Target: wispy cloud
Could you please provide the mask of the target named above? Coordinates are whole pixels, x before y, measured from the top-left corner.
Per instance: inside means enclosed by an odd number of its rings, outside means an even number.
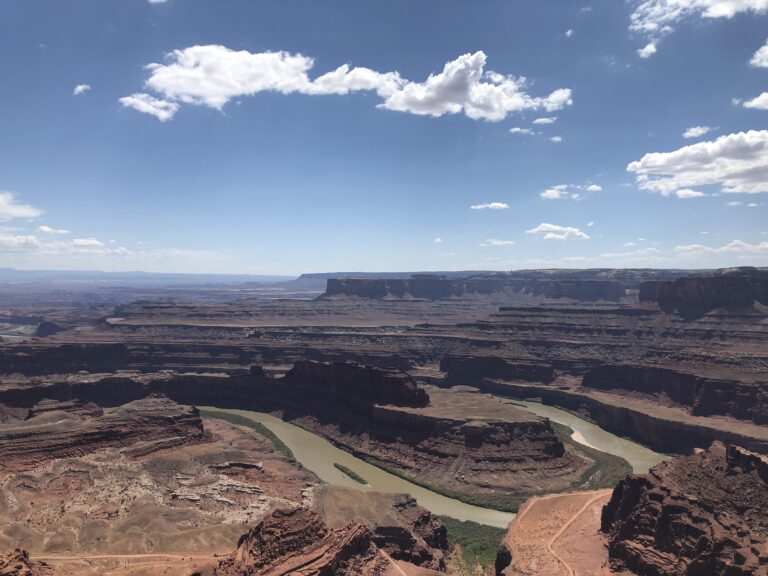
[[[505,203],[501,202],[492,202],[488,203],[477,204],[470,206],[471,209],[476,210],[484,210],[488,209],[493,210],[501,210],[508,209],[509,205]]]

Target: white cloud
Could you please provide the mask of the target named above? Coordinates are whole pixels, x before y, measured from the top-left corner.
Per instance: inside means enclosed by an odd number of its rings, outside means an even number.
[[[568,38],[572,37],[574,33],[574,30],[572,29],[568,29],[565,33],[564,35]]]
[[[704,197],[708,195],[702,192],[686,188],[684,189],[680,189],[675,191],[674,193],[678,198],[683,199],[690,199]]]
[[[82,94],[91,90],[91,86],[87,84],[79,84],[74,87],[73,91],[73,95],[77,96]]]
[[[19,218],[36,218],[42,215],[43,212],[29,205],[17,203],[14,193],[5,191],[0,193],[0,222],[5,222]]]
[[[7,250],[25,250],[39,247],[39,242],[36,237],[28,235],[0,235],[0,249]]]
[[[557,117],[539,117],[541,118],[536,118],[532,123],[536,125],[547,125],[552,124],[557,121]]]
[[[553,136],[548,139],[553,142],[558,143],[562,142],[563,138],[560,136]]]
[[[534,135],[535,133],[532,129],[528,128],[515,127],[511,128],[510,128],[509,132],[513,134],[530,135]]]
[[[657,48],[654,42],[650,42],[642,48],[637,50],[637,54],[641,57],[639,58],[647,59],[654,55],[657,51]]]
[[[493,202],[489,203],[484,203],[470,206],[471,209],[476,210],[485,210],[483,209],[499,210],[508,209],[509,205],[505,203],[499,202]]]
[[[443,243],[443,239],[438,237],[434,239],[434,243],[439,244]]]
[[[708,126],[694,126],[690,127],[683,132],[682,136],[687,139],[696,138],[700,137],[706,134],[712,130],[712,128]]]
[[[732,207],[742,206],[743,204],[743,202],[739,201],[727,201],[729,202],[725,202],[725,205]]]
[[[746,108],[756,109],[763,110],[768,110],[768,92],[763,92],[758,96],[750,100],[742,102],[742,105]]]
[[[576,200],[582,199],[584,195],[576,191],[599,192],[603,190],[602,186],[595,184],[584,185],[560,184],[559,185],[551,186],[539,194],[542,199],[549,200],[571,199]]]
[[[638,245],[634,242],[627,242],[622,245],[625,247],[635,247]]]
[[[637,185],[642,189],[658,192],[665,196],[693,187],[711,185],[720,185],[723,193],[755,193],[768,192],[768,130],[737,133],[721,136],[714,140],[701,142],[686,146],[672,152],[650,153],[638,161],[632,162],[627,166],[627,170],[636,174]]]
[[[757,50],[750,61],[750,65],[754,67],[768,68],[768,41],[761,47]]]
[[[587,227],[593,227],[595,225],[594,221],[590,221],[587,225]]]
[[[163,4],[167,2],[169,0],[149,0],[147,1],[151,4]]]
[[[674,247],[675,252],[690,255],[730,254],[768,254],[768,241],[761,242],[757,244],[752,244],[739,240],[733,240],[727,244],[719,247],[709,247],[701,244],[681,245]]]
[[[516,243],[511,240],[493,239],[488,239],[478,246],[485,247],[491,247],[508,246],[513,245]]]
[[[641,57],[647,58],[656,52],[656,42],[673,31],[675,24],[687,18],[697,16],[704,18],[731,18],[739,13],[750,12],[761,14],[768,10],[768,0],[642,0],[637,5],[630,18],[630,30],[651,39],[650,43],[638,52]]]
[[[66,235],[70,233],[70,231],[65,229],[55,229],[46,225],[42,225],[37,228],[38,232],[46,234],[55,235]]]
[[[560,240],[583,239],[589,239],[590,237],[585,233],[579,229],[574,227],[565,227],[547,223],[543,223],[538,226],[525,232],[529,234],[544,234],[543,238],[547,240]]]
[[[140,112],[152,115],[164,122],[171,119],[178,110],[180,105],[173,102],[155,98],[148,94],[144,93],[134,93],[132,95],[120,98],[119,101],[124,107],[132,108]]]
[[[162,97],[157,99],[147,94],[137,94],[121,99],[122,104],[167,120],[177,111],[179,103],[209,106],[220,110],[230,99],[270,91],[286,94],[297,93],[312,95],[342,95],[358,91],[374,91],[382,100],[378,107],[420,115],[439,116],[463,112],[468,118],[495,121],[503,120],[510,113],[528,110],[560,110],[572,104],[571,90],[563,88],[555,90],[546,97],[534,97],[526,92],[528,85],[525,78],[504,75],[485,70],[486,56],[482,51],[462,55],[446,64],[440,73],[432,74],[422,83],[406,80],[397,72],[382,73],[366,68],[344,65],[310,80],[308,73],[314,65],[314,59],[303,55],[284,52],[261,52],[235,51],[219,45],[205,45],[176,50],[168,54],[166,64],[152,63],[145,68],[151,73],[144,86]]]
[[[71,240],[71,245],[75,247],[81,248],[102,247],[104,246],[104,243],[95,238],[80,238]]]
[[[751,202],[747,204],[747,207],[752,208],[754,208],[759,206],[762,205],[754,202]]]

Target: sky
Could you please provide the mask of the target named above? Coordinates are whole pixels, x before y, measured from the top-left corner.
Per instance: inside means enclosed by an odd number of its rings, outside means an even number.
[[[685,268],[768,265],[768,0],[488,0],[481,2],[433,0],[373,2],[298,0],[0,0],[0,267],[124,271],[279,274],[339,271],[505,270],[529,268],[634,267]]]

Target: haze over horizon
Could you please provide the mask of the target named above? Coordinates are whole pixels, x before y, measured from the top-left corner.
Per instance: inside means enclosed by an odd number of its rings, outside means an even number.
[[[292,1],[127,0],[123,2],[72,0],[56,2],[0,0],[0,66],[4,79],[0,105],[0,268],[293,275],[340,270],[391,271],[606,267],[705,268],[768,264],[768,2],[762,0],[523,2],[395,2],[386,4]]]

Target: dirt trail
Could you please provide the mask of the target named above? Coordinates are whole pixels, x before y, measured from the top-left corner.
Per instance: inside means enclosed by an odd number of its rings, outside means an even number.
[[[605,494],[601,492],[588,501],[572,516],[567,521],[547,543],[547,551],[551,554],[565,567],[568,576],[575,576],[575,571],[558,553],[554,551],[552,547],[554,543],[578,518],[582,514],[594,504],[598,500],[605,497]]]

